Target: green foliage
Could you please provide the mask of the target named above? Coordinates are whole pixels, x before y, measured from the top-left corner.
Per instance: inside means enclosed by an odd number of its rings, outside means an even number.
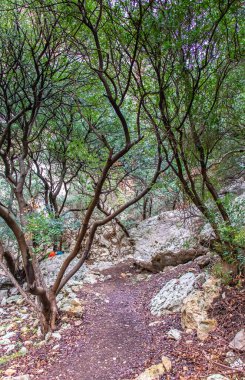
[[[55,218],[52,213],[38,212],[40,213],[34,212],[29,215],[27,221],[26,232],[31,234],[33,238],[34,244],[34,248],[36,253],[43,253],[44,250],[53,245],[54,242],[58,240],[61,236],[64,230],[63,223],[62,219]]]
[[[218,219],[218,226],[220,234],[223,243],[223,256],[225,260],[229,263],[233,263],[238,260],[240,266],[242,269],[245,265],[245,222],[244,218],[245,210],[245,197],[241,196],[234,199],[231,195],[227,195],[223,201],[228,211],[231,222],[230,225]],[[232,249],[227,250],[227,243]]]
[[[225,272],[224,267],[221,263],[217,263],[213,265],[212,269],[212,273],[213,275],[221,280],[222,284],[227,285],[229,285],[232,280],[232,271],[226,271]]]

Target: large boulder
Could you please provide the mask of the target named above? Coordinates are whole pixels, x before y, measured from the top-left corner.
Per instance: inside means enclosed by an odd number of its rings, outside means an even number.
[[[207,253],[208,249],[203,246],[198,242],[200,237],[199,233],[203,225],[202,217],[193,217],[187,218],[186,223],[183,213],[177,210],[174,211],[168,211],[154,217],[148,219],[140,223],[137,228],[131,229],[130,234],[135,243],[135,248],[134,259],[137,264],[151,271],[158,271],[167,266],[174,266],[185,263]]]
[[[183,275],[179,278],[175,278],[167,282],[151,301],[150,308],[153,315],[159,316],[173,312],[177,312],[181,310],[182,305],[185,298],[194,290],[195,284],[200,283],[200,279],[204,281],[205,275],[202,274],[197,276],[193,272],[188,272]]]

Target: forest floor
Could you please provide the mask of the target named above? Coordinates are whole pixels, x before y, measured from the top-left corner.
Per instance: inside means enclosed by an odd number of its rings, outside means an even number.
[[[26,356],[19,358],[8,364],[5,368],[15,368],[15,374],[29,374],[34,380],[53,380],[57,379],[66,380],[132,380],[145,369],[160,362],[163,355],[168,357],[172,364],[172,370],[167,374],[162,376],[161,380],[184,380],[205,379],[210,374],[222,374],[231,379],[243,379],[242,373],[234,370],[224,363],[225,353],[229,351],[228,343],[243,324],[242,311],[244,305],[241,301],[241,292],[231,288],[225,288],[225,299],[221,297],[216,300],[210,313],[218,322],[218,329],[204,342],[198,341],[195,332],[189,333],[183,332],[181,340],[178,342],[168,337],[167,332],[173,328],[182,330],[179,313],[161,317],[155,317],[150,314],[149,307],[150,299],[167,281],[188,271],[200,271],[199,267],[192,263],[179,266],[169,272],[156,274],[141,272],[129,264],[120,264],[102,272],[111,276],[106,282],[85,285],[78,295],[83,301],[85,311],[82,319],[73,319],[69,320],[71,327],[65,331],[58,343],[48,342],[40,347],[32,347]]]

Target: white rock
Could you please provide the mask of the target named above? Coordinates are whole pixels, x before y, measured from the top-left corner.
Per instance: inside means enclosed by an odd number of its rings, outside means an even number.
[[[52,338],[59,340],[61,339],[61,334],[57,332],[53,332],[55,333],[52,333]]]
[[[244,350],[245,352],[245,329],[242,329],[235,335],[234,339],[230,342],[229,346],[230,348],[238,350],[243,352]]]
[[[194,288],[194,285],[197,278],[194,273],[188,272],[180,277],[179,279],[175,278],[167,282],[159,292],[151,301],[151,313],[154,315],[160,316],[167,313],[180,311],[183,301]]]
[[[176,329],[172,329],[168,331],[167,335],[168,337],[177,341],[179,341],[181,339],[182,333],[180,330]]]
[[[28,353],[28,349],[27,348],[23,346],[19,351],[20,354],[24,356],[25,355]]]
[[[15,344],[12,344],[4,347],[7,348],[6,352],[7,354],[15,350],[16,346]]]
[[[0,346],[2,345],[4,345],[2,346],[7,345],[11,344],[11,340],[6,338],[7,339],[1,339],[0,342]]]
[[[244,365],[245,367],[245,365],[242,360],[238,357],[237,356],[233,351],[228,351],[226,355],[225,363],[229,364],[231,368],[241,368],[241,370]]]
[[[7,298],[5,297],[4,297],[1,302],[1,306],[6,306],[7,302]]]
[[[209,376],[208,376],[206,380],[228,380],[230,379],[222,375],[218,374],[213,374]]]
[[[167,266],[174,266],[185,263],[207,252],[208,250],[199,244],[199,233],[200,229],[203,224],[201,217],[196,217],[190,216],[187,222],[184,223],[184,214],[178,210],[173,211],[166,211],[157,216],[148,219],[142,222],[135,228],[130,231],[130,235],[135,244],[135,251],[134,258],[136,263],[145,268],[154,271],[158,271]]]
[[[8,339],[16,335],[16,333],[11,331],[10,332],[6,332],[8,333],[6,334],[1,338],[4,339]]]

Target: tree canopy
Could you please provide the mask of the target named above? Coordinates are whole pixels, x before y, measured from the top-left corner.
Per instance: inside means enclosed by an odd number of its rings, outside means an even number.
[[[130,225],[127,215],[128,209],[137,203],[143,206],[143,216],[162,207],[152,201],[152,194],[165,195],[169,201],[169,207],[174,207],[178,195],[178,202],[194,206],[210,223],[216,235],[216,248],[232,260],[240,259],[244,241],[244,226],[239,226],[233,221],[229,200],[219,194],[226,181],[240,177],[244,167],[243,112],[242,17],[241,2],[237,0],[216,1],[166,0],[146,1],[42,0],[26,1],[2,1],[0,15],[0,180],[1,189],[0,210],[1,224],[0,253],[3,258],[8,235],[17,244],[23,263],[29,291],[39,301],[38,311],[41,317],[43,329],[54,328],[57,315],[56,295],[88,258],[95,234],[99,227],[115,219],[128,234],[120,218]],[[48,290],[38,265],[46,246],[52,244],[56,249],[65,229],[70,228],[67,215],[79,212],[78,232],[75,246],[64,262],[53,286]],[[78,262],[73,266],[73,259],[79,256]]]

